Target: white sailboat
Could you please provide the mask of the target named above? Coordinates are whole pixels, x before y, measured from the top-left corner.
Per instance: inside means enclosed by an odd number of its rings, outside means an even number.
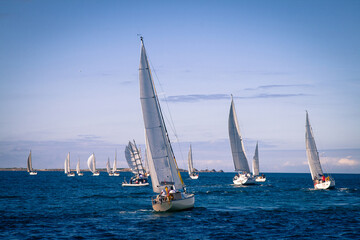
[[[198,179],[199,175],[199,173],[196,173],[196,172],[193,166],[192,149],[191,144],[190,147],[188,155],[188,172],[191,179]]]
[[[125,150],[125,157],[127,161],[128,165],[132,171],[134,175],[130,180],[128,183],[125,179],[121,186],[148,186],[149,184],[145,169],[144,168],[142,162],[141,154],[134,140],[133,144],[130,140],[129,143],[126,147]]]
[[[146,135],[147,149],[148,153],[147,153],[152,183],[153,191],[160,194],[152,199],[152,206],[155,211],[175,211],[193,208],[195,201],[195,195],[186,193],[185,187],[181,177],[171,145],[166,128],[157,94],[155,88],[142,37],[141,38],[141,55],[139,72],[140,92],[140,96]]]
[[[113,176],[113,174],[110,167],[110,162],[109,157],[106,165],[107,172],[109,176]]]
[[[32,164],[32,160],[31,149],[27,160],[27,172],[29,172],[29,175],[37,175],[37,173],[34,169],[33,171]]]
[[[255,177],[255,181],[258,182],[265,182],[266,180],[266,176],[264,174],[260,175],[259,172],[259,161],[258,146],[258,142],[257,142],[255,150],[255,153],[253,159],[253,166],[252,164],[253,170],[253,176]]]
[[[83,173],[81,173],[80,166],[80,159],[78,159],[78,162],[76,168],[76,172],[78,176],[83,176]]]
[[[99,176],[100,174],[100,172],[96,170],[96,162],[94,152],[88,159],[87,163],[88,165],[89,170],[93,173],[93,176]]]
[[[64,169],[65,175],[66,173],[68,177],[74,177],[75,175],[75,173],[73,172],[71,172],[70,167],[70,153],[68,153],[64,163]]]
[[[255,184],[255,178],[251,175],[242,140],[238,123],[234,103],[232,95],[228,124],[229,132],[229,136],[232,153],[235,170],[238,174],[234,177],[233,182],[236,185],[248,185]]]
[[[306,110],[306,132],[305,136],[306,148],[307,157],[310,170],[315,189],[327,189],[334,188],[335,186],[335,180],[331,177],[330,176],[326,177],[324,175],[321,166],[319,156],[315,142],[315,141],[312,130],[309,120],[308,116],[308,112]]]
[[[121,173],[117,172],[117,151],[115,151],[115,157],[112,170],[112,175],[110,176],[120,176],[120,174]]]

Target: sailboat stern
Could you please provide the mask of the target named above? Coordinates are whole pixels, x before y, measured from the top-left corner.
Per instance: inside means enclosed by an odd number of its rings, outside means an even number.
[[[176,193],[173,198],[163,198],[158,196],[152,199],[152,206],[154,211],[159,212],[180,211],[190,209],[194,207],[195,199],[195,198],[194,194]]]

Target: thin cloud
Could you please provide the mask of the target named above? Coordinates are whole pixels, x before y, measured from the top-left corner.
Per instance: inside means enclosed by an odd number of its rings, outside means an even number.
[[[348,158],[343,158],[339,160],[338,160],[336,165],[341,166],[356,166],[360,164],[360,163],[355,160],[351,159],[349,158],[351,157],[346,157]]]
[[[268,89],[281,88],[298,87],[309,87],[312,85],[306,84],[300,84],[284,85],[277,85],[273,84],[275,85],[265,85],[259,86],[255,88],[249,88],[243,89],[247,91],[260,90]]]

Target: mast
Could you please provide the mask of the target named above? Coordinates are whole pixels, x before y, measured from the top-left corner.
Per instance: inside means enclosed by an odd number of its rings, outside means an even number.
[[[141,56],[139,72],[140,90],[140,96],[144,121],[146,134],[150,152],[152,156],[151,160],[154,167],[153,172],[151,172],[153,190],[158,193],[168,185],[174,185],[178,189],[183,189],[183,183],[177,168],[176,160],[169,140],[168,135],[158,99],[147,58],[143,39],[141,36]],[[157,178],[152,178],[156,174]]]
[[[229,136],[232,153],[235,170],[235,171],[240,172],[244,172],[249,173],[250,171],[249,167],[244,148],[243,142],[241,137],[240,130],[238,123],[235,107],[232,95],[231,96],[231,103],[229,117],[228,124]]]
[[[305,136],[306,150],[308,161],[309,166],[312,178],[313,181],[315,178],[320,179],[323,174],[323,173],[320,162],[319,156],[316,145],[311,126],[309,120],[308,116],[308,112],[306,110],[306,132]]]

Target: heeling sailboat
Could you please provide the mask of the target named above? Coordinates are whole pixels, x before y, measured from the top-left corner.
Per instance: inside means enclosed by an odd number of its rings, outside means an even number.
[[[195,200],[194,194],[187,194],[179,171],[178,170],[176,161],[167,132],[160,105],[152,77],[149,65],[143,40],[141,36],[141,53],[139,73],[140,91],[140,96],[144,122],[146,135],[148,158],[149,165],[152,183],[153,191],[157,193],[163,193],[152,199],[152,206],[155,211],[175,211],[193,208]]]
[[[32,158],[31,149],[27,160],[27,172],[29,172],[29,175],[37,175],[37,173],[34,169],[33,171],[32,164]]]
[[[115,149],[115,157],[112,170],[112,175],[110,176],[120,176],[120,174],[121,173],[117,172],[117,152]]]
[[[140,151],[137,146],[134,140],[133,144],[130,140],[129,142],[125,149],[125,157],[127,161],[128,165],[131,169],[134,175],[130,180],[128,184],[125,179],[121,186],[148,186],[149,184],[148,179],[146,175],[146,172],[143,166]]]
[[[253,170],[253,176],[255,177],[255,181],[258,182],[265,182],[266,180],[266,178],[264,174],[260,175],[259,172],[259,159],[258,146],[258,142],[257,142],[253,159],[253,166],[252,164]]]
[[[334,188],[335,186],[335,180],[329,176],[327,177],[324,176],[321,166],[319,156],[316,145],[311,126],[309,120],[308,116],[308,112],[306,110],[306,132],[305,136],[306,150],[308,161],[309,166],[311,174],[315,189],[327,189]]]
[[[191,144],[190,147],[188,155],[188,172],[191,179],[198,179],[199,175],[199,173],[196,173],[196,172],[193,166],[192,149]]]
[[[255,178],[251,175],[248,162],[246,157],[242,139],[241,136],[239,127],[236,114],[235,107],[232,95],[231,96],[231,103],[229,116],[228,123],[229,136],[232,153],[235,170],[238,174],[234,177],[233,182],[236,185],[248,185],[255,184]]]
[[[93,173],[93,176],[99,176],[100,174],[100,172],[96,170],[96,162],[94,152],[88,159],[87,163],[88,165],[89,170]]]
[[[83,173],[81,173],[80,166],[80,159],[78,159],[78,162],[76,168],[76,172],[78,176],[83,176]]]
[[[64,169],[65,175],[66,173],[68,177],[74,177],[75,175],[75,173],[73,172],[71,172],[70,167],[70,153],[68,153],[64,163]]]
[[[109,157],[106,165],[107,172],[109,176],[113,176],[113,174],[110,167],[110,162]]]

